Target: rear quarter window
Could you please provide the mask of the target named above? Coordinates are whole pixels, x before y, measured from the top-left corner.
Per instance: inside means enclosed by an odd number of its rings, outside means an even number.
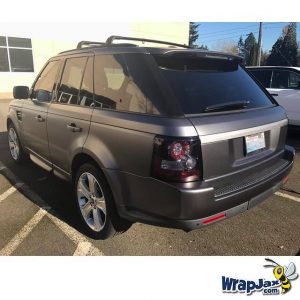
[[[146,113],[147,109],[147,99],[143,93],[136,84],[129,72],[125,61],[123,55],[112,55],[104,54],[95,56],[94,79],[95,99],[94,97],[95,106],[99,108],[140,113]]]

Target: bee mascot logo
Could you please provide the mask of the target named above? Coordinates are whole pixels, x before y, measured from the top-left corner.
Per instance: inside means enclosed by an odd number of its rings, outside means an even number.
[[[294,263],[292,262],[287,266],[289,267],[279,265],[279,264],[274,261],[270,259],[266,258],[265,260],[272,264],[264,265],[264,267],[272,267],[275,278],[281,282],[282,295],[288,292],[291,288],[291,280],[295,280],[298,276],[296,272],[296,267]]]

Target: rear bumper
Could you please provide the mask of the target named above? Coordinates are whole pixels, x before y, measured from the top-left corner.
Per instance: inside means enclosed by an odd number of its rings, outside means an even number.
[[[227,218],[248,210],[266,199],[275,192],[280,189],[286,176],[288,175],[292,168],[295,153],[293,148],[287,146],[281,159],[285,161],[281,168],[277,169],[269,176],[264,176],[261,180],[257,180],[252,184],[250,183],[221,196],[216,194],[215,188],[204,182],[179,183],[168,183],[157,180],[153,178],[136,176],[132,174],[110,170],[105,170],[110,181],[115,199],[120,216],[129,220],[134,221],[167,227],[178,228],[188,231],[202,227],[221,219]]]

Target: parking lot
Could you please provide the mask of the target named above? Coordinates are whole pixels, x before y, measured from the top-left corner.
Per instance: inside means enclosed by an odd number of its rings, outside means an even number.
[[[81,234],[77,229],[77,223],[73,216],[72,198],[71,187],[66,183],[39,168],[30,162],[17,166],[10,157],[6,139],[5,117],[9,101],[0,100],[0,255],[261,255],[265,256],[282,255],[299,255],[300,243],[300,146],[299,132],[289,132],[288,143],[296,148],[297,152],[296,161],[285,190],[281,191],[253,209],[235,217],[202,229],[188,233],[178,230],[157,227],[136,223],[125,233],[107,241],[94,241]]]

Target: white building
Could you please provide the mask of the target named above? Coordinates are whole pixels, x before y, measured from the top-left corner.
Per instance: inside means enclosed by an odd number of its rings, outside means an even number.
[[[111,35],[118,35],[134,37],[142,37],[184,44],[188,44],[189,32],[189,22],[143,22],[121,23],[68,23],[0,23],[0,98],[11,98],[13,86],[18,85],[25,85],[30,86],[37,74],[48,59],[52,56],[62,51],[75,48],[78,42],[82,40],[97,41],[104,41]]]

